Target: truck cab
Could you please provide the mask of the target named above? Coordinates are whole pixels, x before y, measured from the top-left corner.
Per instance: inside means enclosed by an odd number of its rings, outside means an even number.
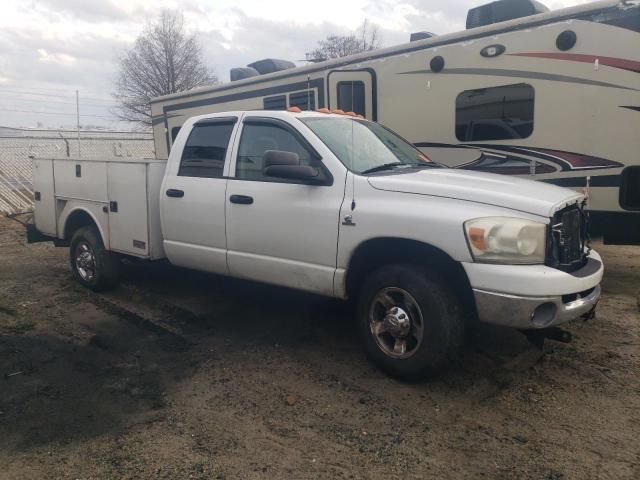
[[[70,263],[77,280],[96,291],[116,285],[121,258],[134,257],[151,260],[166,257],[174,265],[308,291],[321,295],[355,300],[358,329],[369,357],[388,374],[409,380],[431,374],[454,362],[467,331],[478,321],[541,332],[581,317],[591,317],[599,298],[603,264],[588,242],[584,195],[564,188],[506,176],[446,168],[434,162],[394,132],[350,112],[304,111],[235,111],[189,118],[177,135],[166,165],[132,160],[139,168],[124,169],[108,164],[88,168],[80,161],[48,165],[53,174],[36,177],[36,191],[47,192],[36,205],[36,229],[70,248]],[[98,198],[86,198],[68,192],[102,192]]]

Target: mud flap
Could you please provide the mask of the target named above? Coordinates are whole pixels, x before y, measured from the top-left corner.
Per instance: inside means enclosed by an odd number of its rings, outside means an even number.
[[[26,231],[27,243],[31,244],[33,243],[50,242],[57,240],[53,237],[48,236],[39,232],[34,224],[26,224]]]

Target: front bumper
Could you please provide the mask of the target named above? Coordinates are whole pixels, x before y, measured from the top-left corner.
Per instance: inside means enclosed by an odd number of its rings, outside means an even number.
[[[602,290],[598,285],[589,291],[567,296],[529,297],[497,293],[474,289],[474,293],[479,319],[484,322],[522,329],[537,329],[555,326],[580,318],[590,318],[594,312]],[[565,301],[568,297],[571,301]]]
[[[539,329],[555,326],[581,318],[588,318],[593,315],[601,293],[600,283],[603,273],[603,266],[599,255],[592,251],[588,263],[579,270],[569,273],[543,266],[532,266],[464,264],[472,286],[479,320],[483,322],[523,329]]]

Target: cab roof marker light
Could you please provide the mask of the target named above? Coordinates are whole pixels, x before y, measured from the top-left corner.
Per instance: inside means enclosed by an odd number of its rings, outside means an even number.
[[[301,113],[301,109],[299,107],[293,106],[288,108],[287,111],[293,113]]]

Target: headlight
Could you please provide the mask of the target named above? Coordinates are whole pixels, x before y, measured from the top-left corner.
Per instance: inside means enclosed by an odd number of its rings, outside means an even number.
[[[546,224],[522,219],[505,217],[488,217],[470,220],[464,223],[464,228],[470,250],[475,261],[485,263],[540,264],[544,263],[545,257],[546,231]]]

